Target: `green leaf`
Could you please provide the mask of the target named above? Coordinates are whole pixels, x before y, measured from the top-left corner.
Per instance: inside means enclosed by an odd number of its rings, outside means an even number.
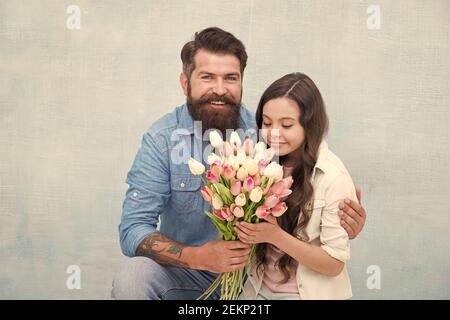
[[[222,224],[222,220],[221,222],[217,222],[215,223],[217,228],[218,228],[219,232],[225,237],[227,237],[229,235],[229,231],[228,230],[224,224]]]
[[[208,211],[204,211],[205,214],[211,219],[213,223],[221,234],[224,235],[224,234],[228,233],[226,222],[220,219],[212,213]]]
[[[234,200],[233,196],[230,191],[226,186],[221,183],[214,183],[213,185],[216,191],[222,199],[224,203],[224,204],[228,205],[228,206],[232,204]]]
[[[229,182],[222,176],[220,176],[220,181],[228,190],[230,187]]]

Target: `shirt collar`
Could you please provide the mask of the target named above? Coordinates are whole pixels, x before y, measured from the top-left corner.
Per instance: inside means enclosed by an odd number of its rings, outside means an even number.
[[[186,130],[179,133],[182,134],[190,135],[194,133],[194,122],[189,112],[188,108],[186,104],[184,104],[181,108],[178,125],[179,130],[180,129],[184,129]]]

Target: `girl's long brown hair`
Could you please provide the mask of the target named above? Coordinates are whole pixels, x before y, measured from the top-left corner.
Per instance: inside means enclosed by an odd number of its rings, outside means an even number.
[[[261,98],[256,113],[257,127],[262,128],[264,105],[270,100],[284,97],[296,102],[300,110],[299,122],[305,131],[305,139],[299,149],[295,151],[298,161],[295,165],[292,175],[294,182],[292,186],[293,191],[286,201],[288,209],[282,216],[277,218],[278,223],[283,230],[295,236],[304,229],[310,219],[311,211],[308,206],[312,199],[314,190],[310,180],[318,155],[319,147],[328,130],[328,119],[322,97],[314,82],[307,76],[301,73],[292,73],[284,76],[273,83],[266,89]],[[290,269],[297,267],[297,262],[291,257],[284,253],[275,264],[281,270],[284,276],[283,283],[288,282],[290,275]],[[267,243],[261,243],[256,246],[256,260],[258,272],[268,264],[266,257],[269,247]],[[280,157],[281,165],[287,157]]]

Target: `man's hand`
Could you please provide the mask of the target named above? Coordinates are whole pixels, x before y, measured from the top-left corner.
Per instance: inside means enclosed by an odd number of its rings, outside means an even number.
[[[250,251],[251,246],[240,241],[213,240],[213,241],[208,242],[201,246],[196,248],[196,261],[197,263],[195,267],[197,269],[207,270],[213,272],[228,272],[242,269],[246,264]]]
[[[356,186],[356,193],[359,203],[357,203],[347,198],[339,204],[339,215],[341,219],[341,223],[342,227],[346,230],[349,236],[349,239],[354,239],[362,230],[364,226],[366,218],[366,213],[365,209],[361,206],[361,189]]]

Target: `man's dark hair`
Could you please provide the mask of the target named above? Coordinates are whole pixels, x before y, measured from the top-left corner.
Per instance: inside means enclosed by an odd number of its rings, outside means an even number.
[[[240,62],[241,79],[243,77],[243,73],[247,62],[247,54],[243,43],[232,34],[216,27],[211,27],[195,33],[194,40],[187,42],[183,47],[181,53],[181,58],[183,65],[183,72],[189,79],[195,67],[194,61],[194,57],[198,50],[203,49],[212,53],[231,54],[237,57]]]

